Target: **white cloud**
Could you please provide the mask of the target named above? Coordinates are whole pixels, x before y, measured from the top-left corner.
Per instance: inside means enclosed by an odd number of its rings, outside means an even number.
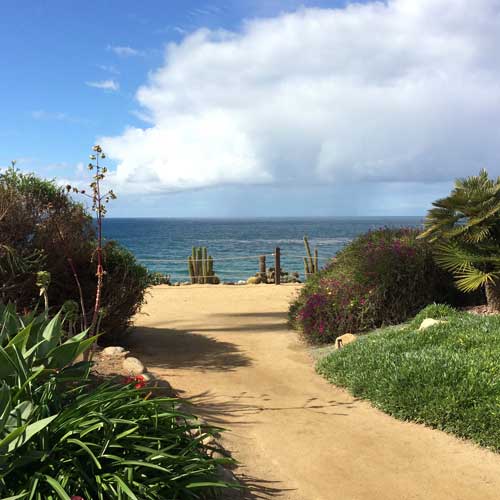
[[[91,81],[85,82],[87,86],[89,86],[95,88],[106,90],[115,91],[119,90],[120,87],[118,82],[114,80],[108,79],[109,80],[95,81]]]
[[[32,117],[37,120],[53,120],[64,121],[69,119],[69,117],[67,113],[57,112],[48,112],[44,110],[36,110],[31,113]]]
[[[126,57],[137,56],[142,54],[142,52],[138,50],[128,46],[116,46],[108,45],[107,49],[113,52],[117,55],[121,57]]]
[[[119,75],[120,73],[120,72],[115,66],[111,65],[98,65],[97,67],[103,71],[105,71],[112,74]]]
[[[341,9],[304,9],[274,18],[249,21],[241,33],[202,29],[167,47],[164,65],[151,75],[148,83],[138,90],[137,99],[152,125],[148,128],[129,128],[120,136],[103,138],[102,142],[110,157],[119,163],[112,179],[124,191],[169,191],[238,183],[315,184],[351,182],[440,182],[475,172],[481,167],[498,168],[500,157],[500,66],[496,63],[500,40],[500,0],[393,0],[364,4],[351,4]]]

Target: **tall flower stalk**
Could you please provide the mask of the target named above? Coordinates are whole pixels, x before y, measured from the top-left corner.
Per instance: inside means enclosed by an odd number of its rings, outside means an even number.
[[[91,331],[95,331],[97,326],[101,308],[102,291],[105,272],[103,264],[102,224],[107,211],[106,206],[110,200],[117,199],[113,190],[102,191],[102,184],[108,169],[100,164],[100,160],[107,158],[99,144],[92,147],[94,152],[90,156],[91,161],[88,165],[88,169],[94,173],[90,187],[90,194],[83,190],[79,190],[73,187],[73,192],[79,193],[91,199],[92,203],[92,211],[96,213],[97,236],[97,243],[95,252],[97,264],[96,275],[97,280],[96,287],[96,291],[91,326],[90,324]],[[69,190],[72,187],[68,186]]]

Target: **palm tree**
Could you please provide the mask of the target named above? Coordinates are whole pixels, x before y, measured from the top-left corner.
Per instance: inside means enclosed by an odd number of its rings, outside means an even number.
[[[483,168],[478,175],[456,180],[455,186],[450,195],[433,203],[433,208],[428,213],[425,223],[425,230],[420,236],[436,243],[435,257],[438,265],[452,272],[455,277],[458,289],[465,292],[470,292],[481,288],[485,289],[488,307],[491,311],[500,312],[500,178],[490,179],[487,172]]]

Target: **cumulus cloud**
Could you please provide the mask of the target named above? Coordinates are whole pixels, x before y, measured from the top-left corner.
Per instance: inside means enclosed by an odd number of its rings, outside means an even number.
[[[118,82],[114,80],[108,79],[109,80],[95,81],[90,81],[86,82],[86,85],[90,87],[106,90],[112,91],[116,91],[119,90],[119,84]]]
[[[201,29],[185,37],[180,43],[167,45],[164,63],[137,92],[137,99],[149,123],[146,128],[129,127],[122,135],[101,139],[109,156],[118,162],[111,180],[128,191],[174,191],[228,184],[308,184],[440,182],[476,172],[481,167],[498,168],[500,153],[500,67],[497,63],[497,52],[500,45],[500,0],[390,0],[331,9],[307,8],[273,18],[252,20],[238,33]]]

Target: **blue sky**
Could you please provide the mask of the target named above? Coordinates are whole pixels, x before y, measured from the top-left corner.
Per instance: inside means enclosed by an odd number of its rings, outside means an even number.
[[[110,212],[114,216],[422,215],[433,199],[446,193],[454,176],[473,174],[484,165],[497,175],[500,98],[498,72],[493,63],[498,49],[499,1],[479,0],[476,5],[457,0],[440,0],[369,2],[269,0],[173,1],[3,1],[0,5],[0,45],[2,68],[0,83],[0,167],[17,158],[20,169],[83,184],[87,154],[96,141],[102,142],[110,157],[110,182],[120,195]]]

